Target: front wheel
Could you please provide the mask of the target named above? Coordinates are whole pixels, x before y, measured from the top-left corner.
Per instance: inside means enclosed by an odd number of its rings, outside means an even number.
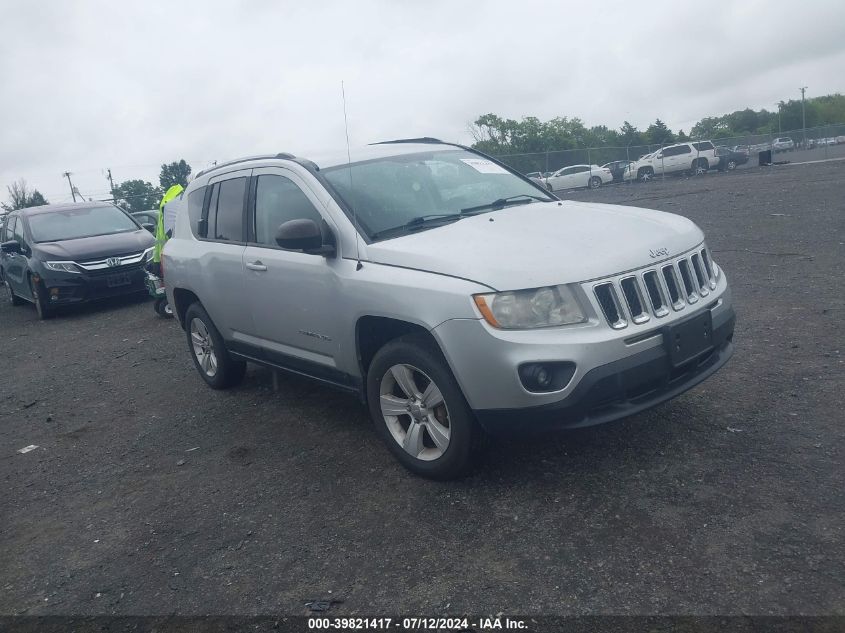
[[[595,189],[599,188],[602,184],[602,182],[601,178],[597,176],[592,176],[589,181],[588,186],[591,189]]]
[[[653,179],[654,175],[653,169],[649,168],[642,168],[638,171],[637,178],[640,182],[647,182]]]
[[[371,416],[379,433],[391,452],[408,470],[425,477],[442,480],[451,479],[463,474],[471,462],[473,444],[480,432],[460,389],[445,360],[434,344],[422,336],[410,335],[391,341],[375,354],[367,374],[367,395]]]
[[[242,381],[246,368],[246,363],[232,358],[226,349],[221,335],[202,306],[198,303],[193,303],[186,312],[185,317],[187,340],[196,369],[208,385],[214,389],[224,389],[235,385]]]

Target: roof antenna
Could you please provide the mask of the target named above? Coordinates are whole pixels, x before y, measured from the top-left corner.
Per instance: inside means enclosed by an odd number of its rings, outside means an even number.
[[[346,141],[347,149],[348,169],[350,184],[350,193],[352,200],[353,226],[355,233],[356,256],[357,262],[356,267],[356,271],[361,270],[363,266],[360,258],[359,243],[358,225],[357,220],[357,212],[352,179],[351,159],[348,129],[348,124],[345,93],[344,82],[341,81]]]

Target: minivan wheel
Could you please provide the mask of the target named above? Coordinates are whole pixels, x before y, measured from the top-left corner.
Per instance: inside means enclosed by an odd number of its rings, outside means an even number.
[[[18,306],[24,304],[25,300],[19,297],[14,293],[8,280],[5,280],[4,283],[6,290],[8,294],[9,301],[12,306]]]
[[[44,320],[50,318],[52,315],[52,309],[47,303],[44,298],[44,294],[39,283],[30,275],[29,280],[33,300],[39,320]]]
[[[454,478],[462,474],[470,465],[474,439],[480,431],[457,383],[440,352],[424,336],[410,335],[391,341],[375,354],[367,375],[367,395],[371,416],[380,435],[396,458],[409,470],[421,476],[441,480]]]
[[[212,389],[224,389],[235,385],[241,382],[244,376],[246,368],[246,363],[232,358],[226,349],[222,338],[215,326],[202,306],[198,303],[193,303],[188,309],[185,316],[187,340],[195,366],[200,375]]]
[[[589,188],[591,189],[595,189],[599,188],[602,184],[601,178],[597,176],[594,176],[590,178],[589,183]]]

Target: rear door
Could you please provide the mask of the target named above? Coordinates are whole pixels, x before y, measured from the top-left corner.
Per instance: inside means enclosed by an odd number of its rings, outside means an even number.
[[[247,304],[248,298],[244,283],[243,254],[246,242],[246,200],[251,170],[241,170],[216,176],[207,184],[199,239],[205,240],[198,268],[194,273],[198,276],[197,291],[201,302],[224,339],[232,342],[238,333],[252,331],[252,318]]]

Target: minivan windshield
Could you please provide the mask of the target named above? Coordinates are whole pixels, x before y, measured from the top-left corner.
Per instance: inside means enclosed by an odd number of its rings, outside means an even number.
[[[525,204],[537,199],[549,201],[554,199],[540,189],[492,161],[468,151],[455,149],[392,156],[328,168],[321,171],[349,209],[354,209],[357,221],[368,238],[391,236],[442,224],[478,212],[496,211],[512,204]],[[436,220],[430,224],[425,221],[431,218]]]
[[[116,207],[112,206],[77,207],[60,210],[34,214],[28,217],[30,231],[35,242],[50,242],[88,237],[139,230],[139,226],[125,213]]]

